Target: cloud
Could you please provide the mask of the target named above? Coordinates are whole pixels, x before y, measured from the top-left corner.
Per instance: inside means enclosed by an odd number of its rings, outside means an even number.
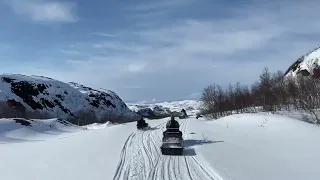
[[[161,24],[169,22],[174,22],[181,14],[181,12],[185,11],[189,8],[198,3],[198,1],[194,0],[167,0],[163,1],[153,0],[149,0],[151,1],[146,1],[142,3],[138,3],[127,8],[128,17],[130,17],[131,21],[136,22],[134,26],[140,27],[161,26]],[[188,13],[192,14],[194,12],[190,11]],[[183,14],[184,17],[187,14]]]
[[[115,34],[105,33],[98,32],[96,33],[92,33],[93,35],[103,37],[115,37],[116,35]]]
[[[80,55],[83,53],[77,50],[66,49],[62,49],[61,51],[63,54],[70,55]]]
[[[143,71],[146,69],[146,63],[140,62],[136,63],[130,63],[127,67],[127,69],[129,72],[136,73]]]
[[[36,0],[27,0],[29,1],[21,0],[9,0],[8,3],[15,13],[20,14],[18,15],[26,16],[30,18],[34,21],[55,22],[73,22],[77,21],[77,19],[73,12],[75,5],[76,4],[57,2],[52,1]]]
[[[80,52],[93,55],[88,57],[68,56],[63,65],[67,70],[61,70],[60,66],[52,67],[42,65],[36,68],[31,65],[21,67],[21,72],[45,75],[65,81],[74,81],[98,88],[102,87],[113,90],[126,100],[149,99],[166,100],[190,98],[197,98],[204,87],[212,83],[216,83],[227,86],[230,82],[234,83],[238,81],[245,84],[250,84],[256,80],[263,67],[267,65],[271,71],[280,70],[285,71],[288,66],[300,56],[319,45],[320,39],[317,35],[320,30],[320,23],[318,23],[317,9],[319,2],[280,2],[252,1],[257,3],[244,5],[240,8],[211,9],[222,13],[217,17],[208,14],[205,18],[187,15],[177,19],[173,23],[147,17],[135,22],[137,24],[144,24],[145,26],[136,26],[117,31],[117,37],[107,33],[104,37],[113,37],[102,40],[70,44],[70,50],[63,53]],[[167,2],[152,2],[147,5],[139,5],[136,9],[138,14],[149,13],[148,9],[160,11],[178,11],[181,1]],[[157,22],[157,26],[149,25],[150,21]],[[282,6],[281,11],[276,8]],[[202,12],[192,12],[200,14]]]
[[[176,0],[158,1],[152,0],[147,2],[146,2],[135,5],[136,6],[131,7],[131,10],[138,11],[157,11],[170,8],[180,7],[184,5],[190,4],[191,3],[196,1],[192,0]]]

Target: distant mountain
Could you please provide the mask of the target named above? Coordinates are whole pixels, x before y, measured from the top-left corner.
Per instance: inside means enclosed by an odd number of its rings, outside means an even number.
[[[113,120],[120,122],[132,121],[139,117],[138,115],[130,110],[127,106],[115,92],[107,90],[98,90],[75,83],[74,82],[66,83],[46,77],[40,76],[29,76],[17,74],[5,74],[0,76],[0,116],[3,117],[11,117],[9,116],[22,117],[39,118],[40,114],[47,118],[79,119],[83,118],[86,119],[86,124],[97,122],[106,121],[105,117],[118,117]],[[35,113],[37,117],[33,117]]]
[[[299,75],[306,76],[311,76],[317,78],[319,78],[320,76],[320,66],[319,68],[320,62],[319,63],[320,55],[320,47],[318,47],[313,50],[302,56],[296,61],[291,65],[285,73],[285,76],[292,76],[294,77]]]
[[[180,101],[173,101],[169,102],[153,103],[154,104],[148,103],[128,103],[128,107],[133,111],[139,114],[144,117],[152,119],[157,118],[168,117],[172,114],[177,114],[177,112],[179,112],[183,109],[185,109],[188,115],[194,115],[200,112],[200,101],[194,100],[182,100]]]

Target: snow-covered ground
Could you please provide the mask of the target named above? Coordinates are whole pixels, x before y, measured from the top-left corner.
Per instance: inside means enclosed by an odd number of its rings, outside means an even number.
[[[0,120],[0,178],[8,180],[35,180],[39,179],[54,180],[68,180],[72,179],[83,180],[135,179],[139,180],[150,179],[167,180],[171,179],[196,180],[200,179],[229,180],[262,180],[266,179],[279,180],[287,179],[294,180],[306,179],[311,180],[319,179],[320,156],[319,152],[320,130],[318,126],[285,116],[263,113],[254,114],[238,114],[211,121],[191,117],[183,120],[178,119],[185,142],[185,151],[183,156],[162,156],[159,147],[167,119],[147,121],[152,128],[145,131],[137,131],[135,122],[111,126],[98,124],[87,126],[88,128],[73,126],[66,126],[53,120],[49,120],[44,123],[52,126],[40,128],[41,121],[31,122],[39,126],[26,127],[11,120]]]

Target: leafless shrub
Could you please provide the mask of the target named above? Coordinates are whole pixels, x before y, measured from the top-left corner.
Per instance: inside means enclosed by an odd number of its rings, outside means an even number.
[[[206,114],[207,117],[216,119],[217,118],[235,113],[253,112],[257,112],[256,107],[262,107],[263,112],[264,111],[274,112],[282,110],[290,110],[292,107],[296,110],[303,110],[309,114],[310,114],[315,124],[320,124],[320,118],[315,109],[320,108],[320,79],[313,78],[313,76],[305,77],[304,75],[297,78],[284,78],[283,73],[279,71],[275,73],[270,73],[268,68],[264,68],[258,80],[250,87],[237,83],[234,85],[230,84],[226,89],[221,88],[221,86],[214,84],[207,87],[203,90],[201,99],[203,106],[202,113]]]
[[[14,106],[6,101],[1,101],[0,104],[0,118],[17,118],[36,119],[46,119],[53,118],[49,113],[37,111],[28,111],[21,105],[23,108]]]
[[[24,114],[26,115],[22,118],[31,119],[46,119],[55,118],[55,117],[51,115],[51,114],[47,112],[32,111],[28,111]]]

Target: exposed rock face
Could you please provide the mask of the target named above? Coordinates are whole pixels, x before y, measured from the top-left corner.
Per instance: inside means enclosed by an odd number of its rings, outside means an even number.
[[[320,55],[320,47],[319,47],[302,56],[295,62],[291,65],[285,73],[285,76],[299,76],[297,75],[306,76],[311,76],[315,78],[319,78],[320,76],[320,61],[319,63]]]
[[[77,118],[79,112],[84,112],[91,113],[99,119],[107,114],[110,116],[119,116],[126,117],[128,121],[133,121],[139,117],[136,113],[132,112],[120,98],[116,93],[106,90],[107,91],[98,90],[75,83],[66,83],[42,76],[28,76],[16,74],[9,74],[7,75],[0,75],[0,102],[6,102],[6,106],[18,112],[22,113],[21,118],[26,111],[31,112],[36,111],[42,113],[44,113],[53,118],[68,118],[72,117]]]

